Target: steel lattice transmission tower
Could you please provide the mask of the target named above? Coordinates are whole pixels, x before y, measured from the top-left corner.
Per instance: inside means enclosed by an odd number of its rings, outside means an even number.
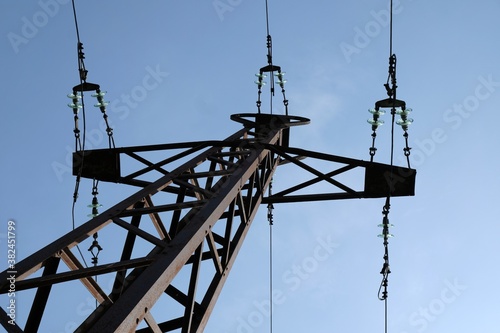
[[[222,141],[207,141],[93,150],[74,153],[74,169],[80,171],[82,177],[136,186],[137,192],[23,260],[16,265],[16,293],[31,290],[34,294],[30,312],[24,327],[9,324],[10,317],[4,309],[0,309],[0,323],[9,332],[36,332],[52,304],[48,296],[64,284],[83,284],[99,305],[82,323],[76,332],[202,332],[206,324],[259,206],[264,203],[272,203],[380,197],[414,195],[415,170],[368,162],[289,147],[290,126],[307,124],[309,120],[301,117],[265,114],[233,114],[232,119],[243,124],[243,128]],[[76,254],[75,247],[97,233],[101,234],[111,227],[117,235],[123,235],[123,241],[118,244],[120,254],[116,260],[85,267]],[[308,172],[312,178],[268,196],[264,195],[277,167],[285,163]],[[364,169],[364,188],[358,189],[335,179],[340,175],[355,169]],[[305,163],[303,158],[320,160],[332,164],[331,172],[322,172]],[[182,310],[155,312],[154,306],[165,298]],[[331,186],[331,191],[314,194],[301,194],[318,182]],[[0,294],[6,294],[10,288],[7,279],[11,273],[7,270],[0,274]],[[106,289],[97,278],[102,275],[113,276],[112,288]],[[126,159],[134,161],[137,168],[126,173],[123,169]],[[181,274],[185,283],[177,284],[176,276]],[[201,288],[201,276],[210,278]]]

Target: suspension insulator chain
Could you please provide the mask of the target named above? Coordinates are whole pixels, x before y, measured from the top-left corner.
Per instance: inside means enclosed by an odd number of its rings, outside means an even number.
[[[396,80],[396,63],[397,59],[395,54],[392,54],[389,59],[389,71],[388,69],[389,74],[386,85],[385,83],[384,85],[386,89],[387,93],[387,95],[392,99],[396,99],[396,91],[397,87]],[[389,83],[390,80],[390,85]]]
[[[93,182],[92,194],[93,196],[92,203],[88,207],[92,209],[92,213],[87,216],[91,218],[95,217],[99,214],[98,207],[103,206],[99,204],[97,196],[98,194],[98,180],[94,179]],[[93,241],[91,245],[88,250],[92,255],[92,263],[96,266],[98,262],[98,258],[99,252],[103,250],[97,240],[98,236],[97,231],[93,236]]]
[[[69,107],[73,110],[74,116],[74,130],[73,130],[75,137],[75,151],[81,150],[82,148],[79,125],[79,119],[78,115],[79,111],[82,107],[82,105],[80,102],[81,97],[79,93],[77,91],[73,91],[72,93],[67,95],[67,97],[71,99],[72,103],[68,104],[68,108]]]
[[[267,206],[268,211],[267,213],[267,217],[269,224],[269,225],[273,225],[273,211],[274,207],[272,203],[269,203]],[[268,196],[271,197],[272,195],[272,188],[273,180],[271,179],[268,190]]]
[[[254,83],[258,85],[258,98],[256,103],[258,111],[258,113],[261,113],[261,106],[262,102],[261,101],[262,87],[266,84],[264,81],[264,80],[267,76],[268,75],[264,74],[262,70],[259,73],[254,75],[259,79]]]
[[[372,145],[369,150],[370,157],[370,161],[373,162],[373,159],[376,153],[377,149],[375,146],[376,136],[377,136],[376,131],[378,127],[385,123],[384,122],[384,121],[380,119],[380,115],[381,116],[386,113],[384,112],[386,111],[379,109],[377,106],[376,108],[367,110],[372,114],[372,118],[367,120],[368,123],[371,124],[372,132],[371,136],[372,138]]]
[[[278,80],[276,83],[281,87],[281,91],[283,96],[283,104],[285,108],[285,114],[288,115],[288,102],[289,102],[286,97],[284,85],[288,81],[284,79],[284,77],[285,73],[280,70],[275,74]]]
[[[380,272],[382,275],[382,279],[379,290],[378,295],[379,300],[386,300],[388,295],[388,290],[387,292],[388,284],[388,276],[391,272],[390,269],[389,260],[388,239],[394,236],[389,232],[389,227],[392,226],[389,222],[388,216],[390,207],[390,203],[389,202],[390,198],[388,196],[386,203],[383,208],[382,215],[383,213],[383,223],[378,225],[382,228],[382,234],[377,235],[383,239],[384,251],[384,255],[383,257],[384,261],[383,266]]]
[[[106,91],[101,91],[98,87],[95,94],[92,94],[92,97],[96,97],[98,102],[98,103],[94,105],[94,106],[99,108],[103,116],[103,118],[105,122],[106,128],[106,132],[108,136],[109,149],[110,148],[115,148],[115,145],[113,135],[113,130],[110,126],[108,120],[108,116],[106,112],[106,106],[110,103],[106,101],[104,101],[104,97],[106,93]]]
[[[413,110],[409,108],[404,108],[406,109],[399,110],[398,113],[401,117],[401,119],[397,121],[397,124],[401,126],[404,132],[403,136],[405,140],[405,146],[403,149],[404,154],[407,160],[407,163],[409,169],[410,167],[410,161],[411,147],[409,147],[408,132],[408,127],[413,123],[413,119],[412,118],[408,118],[408,114]]]

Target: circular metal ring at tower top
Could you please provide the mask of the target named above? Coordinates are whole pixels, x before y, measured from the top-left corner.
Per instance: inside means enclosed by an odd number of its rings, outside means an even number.
[[[299,116],[281,115],[270,114],[256,113],[240,113],[238,114],[234,114],[230,116],[231,120],[241,123],[246,127],[252,128],[258,126],[273,125],[277,125],[287,127],[310,124],[310,119],[303,117]]]

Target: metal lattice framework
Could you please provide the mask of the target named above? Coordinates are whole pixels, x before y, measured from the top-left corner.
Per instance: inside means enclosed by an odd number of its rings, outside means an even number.
[[[394,167],[289,147],[290,126],[308,124],[308,118],[259,114],[233,114],[232,119],[243,124],[243,128],[223,141],[208,141],[96,150],[74,153],[74,171],[84,177],[140,187],[137,192],[20,262],[16,266],[16,292],[36,290],[28,318],[23,328],[7,323],[10,319],[5,310],[0,309],[0,322],[8,332],[37,332],[47,308],[51,306],[48,296],[62,284],[81,282],[99,304],[75,332],[202,332],[259,207],[263,203],[308,201],[414,195],[415,170]],[[101,233],[110,228],[116,229],[123,235],[118,258],[86,268],[75,253],[76,246],[97,233]],[[266,197],[265,193],[278,166],[287,162],[311,174],[312,178]],[[352,169],[363,169],[365,177],[363,189],[355,189],[334,178]],[[305,164],[303,158],[316,159],[330,163],[334,170],[325,173]],[[170,312],[155,312],[153,307],[163,298],[176,305],[178,310]],[[303,194],[303,190],[319,183],[328,184],[333,190],[325,193]],[[9,286],[7,279],[10,273],[6,270],[0,274],[0,294],[8,294]],[[112,274],[114,282],[110,291],[99,283],[98,276]],[[125,159],[133,160],[138,167],[124,175],[121,167]],[[187,282],[180,284],[175,278],[181,273]]]

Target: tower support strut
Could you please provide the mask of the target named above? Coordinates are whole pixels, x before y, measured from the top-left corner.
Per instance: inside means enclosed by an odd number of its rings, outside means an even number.
[[[399,168],[289,147],[290,126],[308,124],[308,119],[300,117],[262,114],[233,114],[232,119],[243,124],[243,128],[223,141],[210,141],[108,149],[79,152],[74,153],[74,172],[83,177],[139,187],[137,192],[23,260],[16,265],[16,291],[35,290],[36,294],[24,330],[19,322],[12,326],[5,310],[0,309],[0,323],[9,332],[32,332],[43,326],[44,314],[51,305],[49,294],[56,293],[59,285],[79,280],[100,305],[81,323],[76,332],[168,332],[178,330],[185,333],[202,332],[206,324],[261,203],[270,203],[377,197],[414,195],[415,170]],[[100,236],[108,232],[123,236],[123,241],[113,243],[122,250],[115,260],[85,268],[74,253],[76,247],[98,231]],[[265,193],[279,164],[291,164],[310,173],[314,177],[266,198]],[[338,175],[357,168],[365,169],[365,185],[363,189],[356,189],[335,179]],[[319,182],[328,183],[336,191],[322,194],[300,194],[299,192]],[[302,162],[304,158],[326,161],[337,167],[330,172],[324,173]],[[8,279],[10,272],[6,270],[0,274],[0,295],[9,293]],[[96,277],[105,275],[113,277],[112,290],[106,290]],[[152,310],[161,298],[178,310],[170,312],[166,309]],[[126,173],[121,168],[127,158],[137,167]],[[188,278],[181,281],[174,279],[184,272]],[[44,267],[41,276],[34,273]]]

